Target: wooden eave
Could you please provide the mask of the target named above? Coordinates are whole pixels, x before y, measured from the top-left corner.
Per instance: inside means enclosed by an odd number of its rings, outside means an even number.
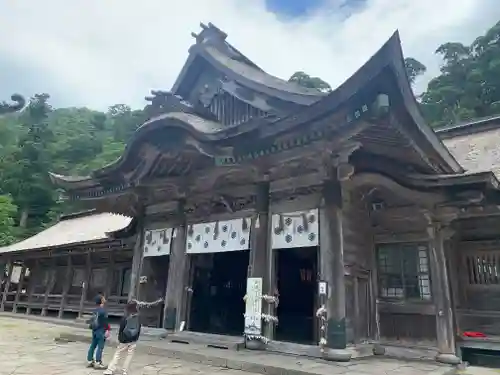
[[[422,117],[406,74],[399,33],[396,31],[393,35],[372,58],[344,83],[327,96],[297,113],[276,122],[260,130],[263,138],[285,132],[313,121],[329,116],[348,101],[353,100],[359,100],[361,93],[367,94],[371,91],[373,96],[380,92],[380,88],[385,88],[391,102],[391,110],[396,112],[402,129],[420,152],[431,160],[430,168],[436,173],[460,173],[464,171]]]

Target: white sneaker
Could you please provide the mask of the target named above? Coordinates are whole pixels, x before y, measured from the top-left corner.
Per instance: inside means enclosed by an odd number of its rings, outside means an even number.
[[[113,371],[109,369],[106,369],[103,373],[103,375],[113,375]]]
[[[106,367],[102,362],[96,362],[94,365],[94,369],[104,370],[107,369],[107,365]]]

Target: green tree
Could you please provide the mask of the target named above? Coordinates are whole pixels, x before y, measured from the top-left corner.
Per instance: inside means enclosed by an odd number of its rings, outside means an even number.
[[[435,52],[442,58],[441,74],[431,80],[428,85],[427,90],[421,95],[421,104],[423,113],[432,126],[443,126],[484,116],[500,114],[500,21],[479,37],[469,45],[453,42],[447,42],[438,47]]]
[[[293,82],[303,87],[312,89],[316,89],[322,92],[330,92],[332,89],[330,85],[319,77],[313,77],[309,75],[302,71],[298,71],[291,76],[288,81]]]
[[[0,195],[0,246],[5,246],[10,244],[15,241],[15,217],[17,212],[17,208],[14,204],[11,197],[7,195]]]
[[[24,126],[23,132],[19,137],[16,149],[5,158],[2,167],[2,191],[11,193],[15,203],[20,209],[19,223],[20,228],[26,228],[31,214],[38,219],[46,214],[53,204],[53,193],[47,173],[50,161],[47,149],[53,137],[52,133],[48,127],[47,118],[52,109],[48,102],[49,94],[36,94],[30,101],[25,111],[21,114],[20,119]]]
[[[412,84],[414,83],[416,78],[421,75],[425,73],[427,69],[426,66],[419,61],[415,59],[410,57],[411,58],[406,58],[404,61],[406,71],[409,82]]]

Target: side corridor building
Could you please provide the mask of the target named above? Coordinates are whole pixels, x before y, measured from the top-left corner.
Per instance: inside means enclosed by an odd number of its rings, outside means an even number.
[[[47,240],[40,248],[14,245],[0,251],[0,261],[10,265],[2,296],[2,308],[35,307],[31,287],[44,291],[36,303],[42,309],[83,313],[90,289],[102,288],[118,302],[134,297],[147,300],[165,297],[165,305],[149,310],[144,323],[174,331],[193,331],[210,338],[223,334],[242,337],[245,327],[245,296],[248,277],[262,279],[262,316],[274,316],[279,320],[265,319],[259,329],[266,345],[277,350],[321,356],[337,360],[349,360],[358,347],[372,345],[378,355],[390,344],[415,348],[426,347],[439,362],[457,363],[461,347],[495,347],[495,335],[499,335],[500,284],[499,263],[500,196],[498,174],[500,170],[500,120],[491,118],[434,131],[424,122],[406,75],[399,36],[396,32],[365,65],[332,93],[320,93],[271,76],[227,42],[227,34],[209,23],[196,35],[185,64],[170,92],[153,91],[146,109],[150,119],[136,130],[120,159],[86,177],[50,175],[54,183],[65,190],[70,199],[84,201],[95,210],[87,219],[104,217],[122,220],[112,228],[96,220],[91,230],[101,229],[99,240],[85,236],[79,242],[77,233],[60,246]],[[41,267],[60,270],[66,281],[55,291],[50,273],[40,279],[32,277],[25,293],[22,279],[36,257]],[[488,341],[462,337],[465,330],[483,331],[491,337]],[[14,264],[23,270],[14,292],[11,281]]]

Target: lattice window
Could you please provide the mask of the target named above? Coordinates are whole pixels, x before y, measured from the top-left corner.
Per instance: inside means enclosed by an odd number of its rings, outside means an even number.
[[[500,285],[500,251],[483,251],[481,252],[476,252],[472,254],[466,254],[464,259],[467,271],[466,279],[469,285]]]
[[[377,249],[379,296],[383,298],[394,299],[408,299],[431,300],[429,268],[428,254],[427,247],[421,244],[391,244],[389,245],[381,245]]]

